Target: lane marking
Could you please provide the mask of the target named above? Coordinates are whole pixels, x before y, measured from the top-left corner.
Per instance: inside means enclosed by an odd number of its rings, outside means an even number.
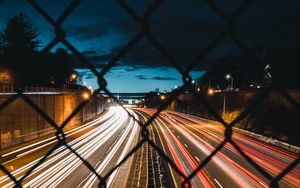
[[[184,144],[187,149],[189,147],[185,144]]]
[[[196,155],[195,157],[198,162],[200,162],[200,160]]]
[[[223,188],[223,186],[219,183],[217,179],[214,179],[214,180],[220,188]]]
[[[268,188],[268,186],[266,186],[263,182],[259,182],[259,185],[260,183],[263,187]]]

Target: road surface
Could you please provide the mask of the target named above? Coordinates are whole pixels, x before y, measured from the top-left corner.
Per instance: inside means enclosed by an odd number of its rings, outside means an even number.
[[[140,133],[141,128],[126,111],[119,107],[111,107],[105,114],[81,126],[66,132],[67,143],[73,149],[84,159],[90,163],[97,173],[103,176],[119,163],[142,138]],[[150,138],[174,163],[181,172],[187,176],[223,141],[224,127],[214,122],[181,113],[167,111],[161,113],[148,128]],[[183,179],[164,159],[158,151],[146,141],[131,157],[111,174],[106,182],[108,187],[180,187]],[[240,187],[268,187],[268,180],[243,158],[230,144],[226,144],[223,149],[214,156],[206,166],[191,179],[192,187],[225,187],[231,188]],[[98,187],[99,181],[95,175],[87,168],[79,158],[68,149],[63,146],[57,149],[24,180],[22,186],[27,187]],[[293,161],[297,159],[298,155],[279,148],[239,133],[233,133],[233,139],[240,148],[255,162],[273,176],[278,174]],[[2,154],[0,161],[18,180],[48,152],[58,141],[53,137]],[[286,175],[279,183],[280,187],[300,187],[299,179],[300,171],[299,166]],[[152,109],[141,108],[132,110],[128,109],[130,114],[143,123],[147,121],[156,111]],[[13,182],[0,171],[0,187],[6,188],[15,186]]]
[[[183,174],[189,175],[224,139],[224,127],[219,124],[213,123],[207,120],[180,113],[172,112],[162,112],[149,127],[149,131],[156,136],[156,143],[174,162]],[[241,156],[234,148],[231,144],[226,144],[222,150],[216,154],[208,164],[193,178],[191,182],[193,187],[268,187],[268,180],[262,175]],[[265,170],[273,176],[277,175],[286,167],[291,163],[298,158],[298,155],[268,144],[262,142],[242,134],[234,133],[232,138],[242,150],[254,161]],[[289,173],[279,183],[280,187],[300,187],[299,177],[300,177],[299,165]],[[175,185],[180,186],[183,179],[169,166],[168,170],[171,175]],[[155,113],[155,110],[147,109],[137,109],[143,116],[148,118]]]
[[[121,161],[130,150],[138,141],[140,126],[129,116],[127,112],[120,107],[111,107],[107,113],[93,121],[66,133],[68,145],[78,153],[81,157],[89,162],[95,169],[97,173],[103,176],[118,163]],[[66,148],[62,146],[57,149],[40,165],[26,178],[22,184],[25,187],[98,187],[99,181],[95,175],[84,165],[82,161]],[[21,177],[48,151],[57,143],[56,138],[50,138],[2,155],[2,164],[17,178]],[[111,175],[106,182],[108,186],[121,187],[125,185],[126,181],[132,161],[131,157],[126,162]],[[0,180],[0,187],[4,188],[13,187],[14,183],[6,176],[1,173]],[[138,118],[130,109],[129,111]],[[123,181],[115,181],[121,179]]]

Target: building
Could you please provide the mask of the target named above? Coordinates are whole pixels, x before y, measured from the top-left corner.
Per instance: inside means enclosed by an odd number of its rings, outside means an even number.
[[[14,83],[14,75],[12,71],[8,68],[3,66],[0,66],[0,91],[4,92],[7,91],[11,91],[13,87]]]

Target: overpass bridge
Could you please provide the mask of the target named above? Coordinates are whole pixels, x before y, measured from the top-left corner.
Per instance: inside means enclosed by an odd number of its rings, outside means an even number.
[[[116,99],[125,100],[140,100],[145,98],[145,97],[148,93],[149,92],[145,92],[143,93],[112,93],[114,97],[118,98]],[[106,97],[110,97],[105,93],[99,93],[102,95]]]

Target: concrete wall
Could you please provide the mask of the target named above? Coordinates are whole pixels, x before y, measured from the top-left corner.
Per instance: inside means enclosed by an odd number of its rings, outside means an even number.
[[[0,112],[0,151],[11,146],[30,141],[39,137],[45,136],[55,132],[55,129],[26,103],[22,98],[18,98]],[[28,95],[41,109],[47,113],[49,117],[55,121],[60,126],[64,121],[83,100],[81,95],[76,93],[65,93],[63,94],[54,94],[48,95],[44,94],[36,95]],[[102,98],[98,97],[86,105],[68,124],[66,128],[87,120],[102,112],[103,108],[103,103]],[[0,104],[1,104],[12,95],[0,95]]]

